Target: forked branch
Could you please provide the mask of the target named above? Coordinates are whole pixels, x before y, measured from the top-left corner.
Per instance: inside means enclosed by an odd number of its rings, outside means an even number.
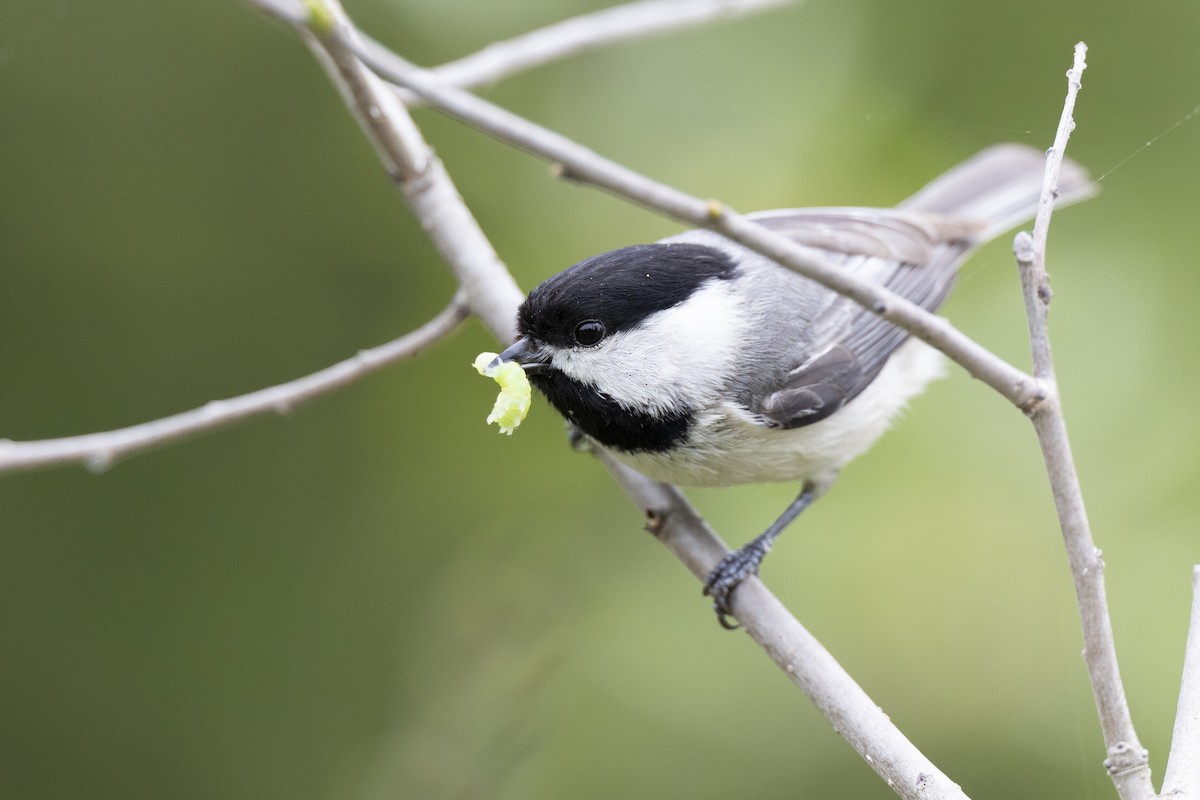
[[[1107,749],[1106,766],[1123,800],[1138,800],[1155,797],[1150,778],[1147,754],[1138,741],[1122,684],[1106,597],[1101,556],[1093,541],[1059,397],[1047,325],[1050,292],[1046,270],[1046,246],[1059,173],[1068,140],[1074,126],[1073,111],[1086,63],[1086,44],[1076,44],[1073,67],[1068,72],[1068,91],[1053,146],[1049,152],[1041,196],[1032,236],[1023,233],[1016,236],[1015,247],[1026,307],[1034,372],[1046,395],[1028,409],[1042,452],[1075,585],[1085,645],[1084,653]]]
[[[521,72],[563,59],[622,42],[763,11],[791,4],[797,0],[635,0],[631,2],[575,17],[538,29],[508,40],[496,42],[475,53],[432,69],[441,81],[462,88],[470,88],[494,83]],[[404,98],[409,105],[420,104],[420,99],[414,94]]]

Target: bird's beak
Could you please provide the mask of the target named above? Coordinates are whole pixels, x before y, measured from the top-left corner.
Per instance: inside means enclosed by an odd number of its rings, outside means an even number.
[[[550,355],[529,337],[521,337],[491,362],[490,367],[495,367],[504,362],[514,362],[520,365],[528,375],[537,374],[547,372],[550,368]]]

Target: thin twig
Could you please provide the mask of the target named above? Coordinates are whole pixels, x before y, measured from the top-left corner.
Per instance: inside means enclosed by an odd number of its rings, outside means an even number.
[[[504,41],[495,42],[472,54],[432,69],[439,79],[450,85],[465,88],[489,85],[518,73],[617,43],[759,12],[794,3],[798,0],[636,0],[631,2],[571,18]],[[410,105],[421,103],[418,96],[409,94],[401,96]]]
[[[493,84],[516,74],[621,42],[638,39],[725,19],[731,19],[798,3],[802,0],[636,0],[625,4],[570,18],[507,40],[492,43],[477,52],[430,69],[444,83],[464,89]],[[294,26],[304,25],[308,14],[300,0],[245,0],[251,5],[270,16]],[[365,34],[358,32],[366,50],[386,50],[384,46]],[[424,102],[416,95],[403,90],[399,95],[407,105],[416,106]]]
[[[337,0],[311,0],[314,13],[328,14],[328,21],[310,19],[298,29],[341,93],[428,236],[455,274],[471,309],[501,342],[510,342],[515,336],[515,309],[524,296],[465,204],[447,173],[392,90],[360,61],[354,51],[363,47],[359,36]]]
[[[1047,327],[1047,313],[1051,296],[1045,266],[1045,250],[1059,171],[1073,125],[1073,110],[1085,64],[1086,44],[1077,44],[1073,66],[1068,74],[1068,92],[1054,144],[1050,151],[1033,236],[1018,234],[1015,246],[1026,305],[1034,373],[1046,394],[1029,412],[1043,455],[1075,584],[1084,638],[1084,655],[1097,706],[1108,755],[1105,764],[1123,800],[1154,797],[1146,752],[1141,746],[1134,729],[1120,675],[1105,591],[1102,559],[1092,537],[1060,402]]]
[[[906,737],[811,633],[807,631],[755,575],[738,586],[738,619],[745,630],[763,649],[897,795],[908,800],[967,800],[962,789],[926,758]],[[720,558],[728,552],[726,546],[674,487],[655,483],[599,450],[597,456],[608,467],[631,500],[644,511],[648,530],[702,582]]]
[[[98,471],[109,467],[121,458],[231,425],[255,416],[271,413],[285,414],[304,403],[339,389],[391,364],[413,357],[452,331],[468,316],[464,296],[460,291],[445,309],[419,328],[389,343],[361,351],[353,357],[299,379],[229,399],[213,401],[199,408],[171,416],[116,430],[45,440],[18,442],[0,440],[0,473],[24,471],[56,465],[80,463]]]
[[[1179,800],[1195,800],[1200,797],[1200,710],[1200,566],[1193,567],[1192,584],[1193,595],[1189,629],[1185,653],[1182,681],[1169,756],[1164,778],[1162,796]]]
[[[935,347],[1024,411],[1042,397],[1042,389],[1034,378],[1001,359],[954,327],[947,319],[928,312],[904,298],[874,282],[845,271],[814,248],[805,247],[748,220],[718,202],[697,198],[645,177],[559,135],[466,92],[448,86],[387,50],[368,46],[360,53],[380,74],[423,97],[432,106],[493,137],[554,163],[565,178],[592,185],[693,226],[712,229],[855,301]]]

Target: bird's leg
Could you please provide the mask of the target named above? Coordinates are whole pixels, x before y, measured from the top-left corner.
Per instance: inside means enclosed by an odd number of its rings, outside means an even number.
[[[703,594],[713,598],[713,605],[720,625],[729,630],[735,629],[739,626],[728,618],[732,615],[731,595],[738,585],[748,577],[757,573],[763,559],[783,530],[822,493],[814,482],[805,482],[798,496],[769,528],[744,546],[722,558],[709,574],[704,585]]]

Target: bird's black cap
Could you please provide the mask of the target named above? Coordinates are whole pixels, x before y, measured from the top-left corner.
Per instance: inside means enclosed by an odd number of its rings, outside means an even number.
[[[737,268],[730,256],[715,248],[696,244],[679,243],[636,245],[604,253],[582,261],[545,281],[533,290],[518,311],[518,328],[522,334],[557,347],[573,346],[572,331],[584,320],[599,320],[609,334],[635,327],[648,316],[681,303],[709,280],[732,278]]]

